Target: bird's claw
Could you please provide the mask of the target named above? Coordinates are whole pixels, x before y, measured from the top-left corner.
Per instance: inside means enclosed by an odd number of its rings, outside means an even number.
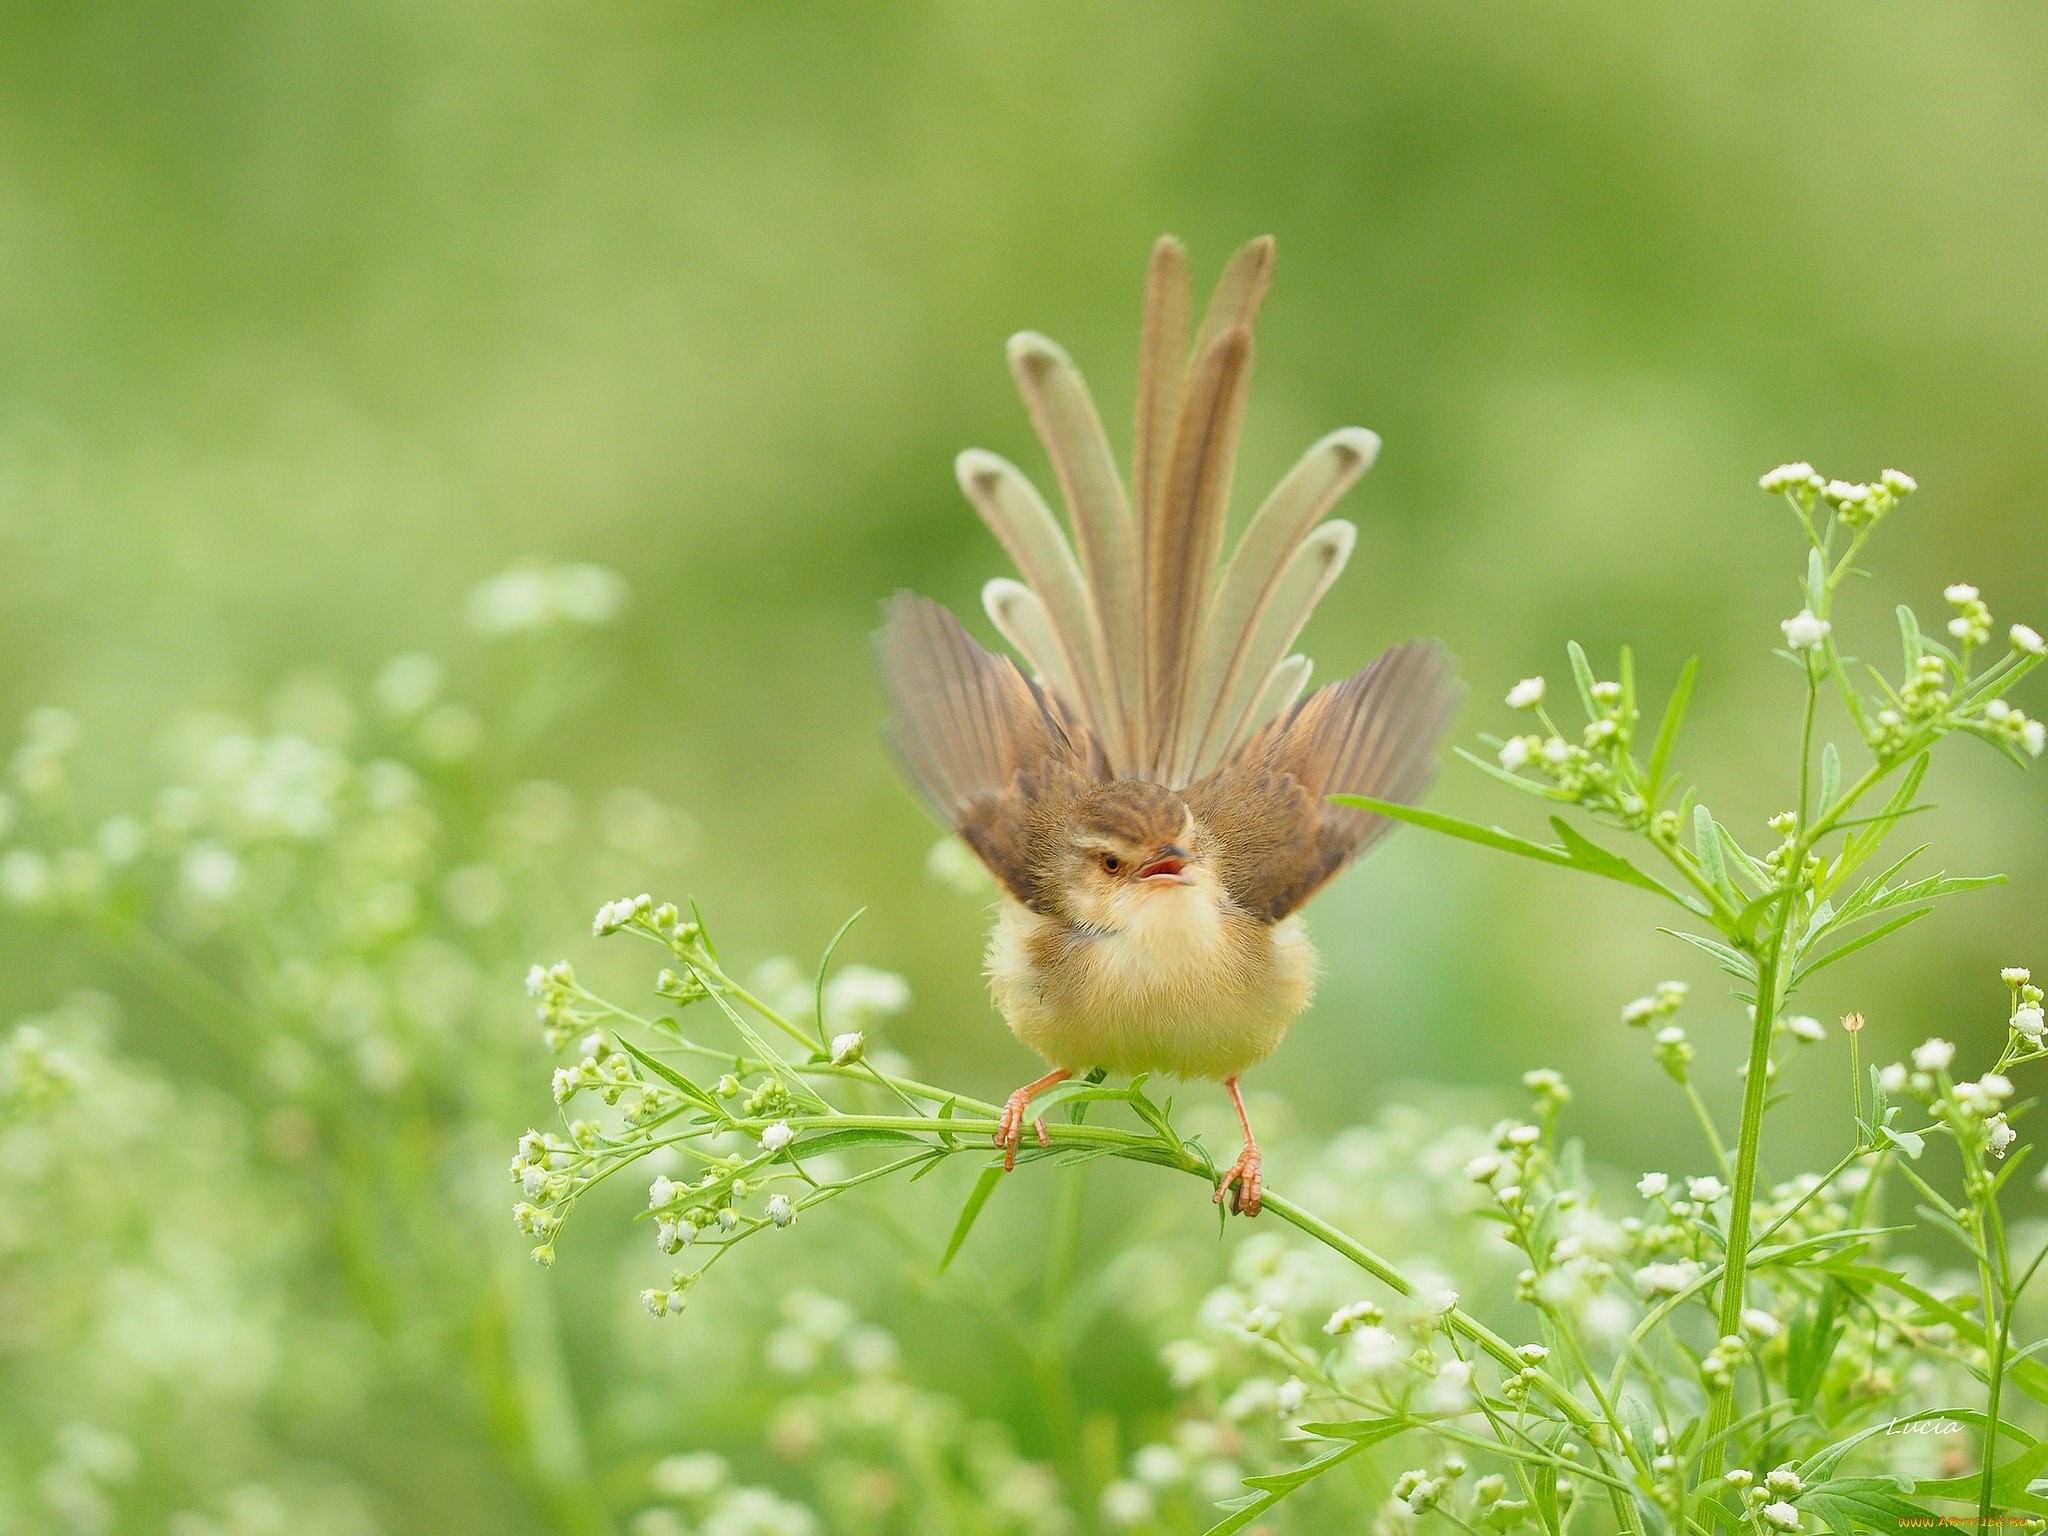
[[[1223,1176],[1214,1195],[1214,1202],[1220,1205],[1228,1194],[1232,1196],[1232,1213],[1255,1217],[1260,1213],[1262,1200],[1261,1157],[1255,1144],[1247,1143],[1232,1166]]]
[[[1026,1088],[1013,1093],[1006,1102],[994,1138],[994,1145],[1004,1152],[1004,1167],[1006,1171],[1014,1171],[1029,1103],[1032,1096],[1031,1090]],[[1042,1118],[1031,1120],[1037,1143],[1042,1147],[1049,1146],[1049,1137]]]

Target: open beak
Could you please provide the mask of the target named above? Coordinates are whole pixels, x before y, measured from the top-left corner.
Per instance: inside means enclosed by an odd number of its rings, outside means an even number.
[[[1190,878],[1184,873],[1189,858],[1185,850],[1176,845],[1168,845],[1158,851],[1156,857],[1137,870],[1137,876],[1141,881],[1177,884],[1188,884]]]

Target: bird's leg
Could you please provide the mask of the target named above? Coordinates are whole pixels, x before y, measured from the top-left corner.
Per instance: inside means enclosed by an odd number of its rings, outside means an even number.
[[[1261,1158],[1240,1091],[1237,1077],[1231,1077],[1224,1082],[1236,1111],[1245,1142],[1238,1157],[1219,1184],[1213,1200],[1218,1204],[1235,1188],[1232,1204],[1233,1212],[1255,1217],[1260,1213],[1262,1195]]]
[[[1014,1168],[1028,1106],[1033,1096],[1073,1076],[1069,1069],[1058,1069],[1014,1091],[1006,1101],[993,1143],[1004,1152],[1004,1166],[1006,1171]],[[1049,1140],[1042,1119],[1032,1122],[1039,1145],[1048,1146]]]

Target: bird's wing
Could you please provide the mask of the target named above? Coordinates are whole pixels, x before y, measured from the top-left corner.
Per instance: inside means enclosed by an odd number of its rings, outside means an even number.
[[[1075,780],[1102,776],[1103,756],[1084,719],[1034,684],[1011,662],[979,647],[943,605],[906,593],[891,600],[885,625],[877,638],[878,659],[891,703],[890,744],[906,775],[934,816],[961,836],[1008,891],[1026,905],[1042,909],[1048,896],[1036,889],[1031,856],[1032,809],[1048,795],[1062,792]]]
[[[1446,654],[1431,643],[1413,642],[1391,649],[1352,677],[1324,688],[1274,720],[1189,794],[1190,805],[1216,841],[1222,882],[1238,905],[1271,922],[1295,910],[1392,826],[1386,819],[1328,802],[1329,795],[1348,793],[1407,803],[1421,796],[1433,775],[1435,750],[1461,695]]]

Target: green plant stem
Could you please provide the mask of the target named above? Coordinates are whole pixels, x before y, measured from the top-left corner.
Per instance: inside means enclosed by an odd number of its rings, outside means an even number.
[[[2002,1382],[2005,1372],[2009,1317],[2007,1308],[2000,1305],[1988,1250],[1989,1239],[1981,1212],[1975,1224],[1978,1250],[1978,1270],[1988,1348],[1988,1389],[1976,1526],[1979,1531],[1989,1530],[1993,1511],[1996,1447],[2001,1411]]]
[[[1717,1327],[1721,1337],[1739,1333],[1751,1239],[1751,1223],[1762,1122],[1765,1110],[1780,970],[1787,919],[1781,918],[1759,963],[1755,1011],[1735,1165],[1735,1174]],[[1711,1397],[1706,1434],[1709,1443],[1702,1469],[1702,1485],[1717,1485],[1724,1451],[1716,1438],[1728,1427],[1733,1411],[1733,1382],[1715,1389]]]

